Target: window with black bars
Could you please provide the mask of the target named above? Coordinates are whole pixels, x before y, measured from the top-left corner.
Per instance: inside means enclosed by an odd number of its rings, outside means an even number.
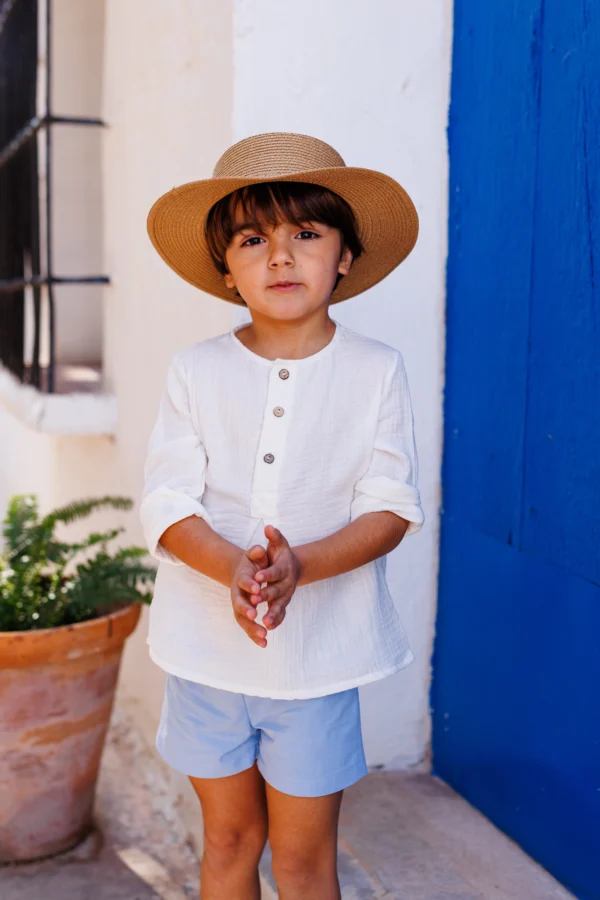
[[[0,7],[0,362],[22,381],[50,393],[55,391],[55,308],[53,287],[60,284],[108,284],[108,277],[101,275],[62,276],[54,271],[52,260],[52,130],[54,125],[103,126],[102,119],[56,115],[52,111],[52,0],[45,0],[40,10],[38,0],[5,0]],[[32,346],[26,349],[26,293],[31,291],[32,309]],[[39,77],[39,13],[43,16],[43,78]],[[42,343],[47,346],[47,364],[42,364]],[[47,316],[41,316],[43,299],[47,304]]]

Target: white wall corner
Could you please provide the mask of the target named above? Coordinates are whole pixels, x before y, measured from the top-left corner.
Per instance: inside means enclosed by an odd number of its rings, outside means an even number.
[[[0,406],[28,427],[35,431],[48,434],[85,436],[100,435],[112,435],[116,434],[117,416],[117,398],[111,393],[88,393],[46,394],[31,385],[22,384],[6,367],[0,364]]]

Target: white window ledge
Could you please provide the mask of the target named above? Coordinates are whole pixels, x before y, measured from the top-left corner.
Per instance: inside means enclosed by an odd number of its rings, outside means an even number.
[[[117,398],[113,394],[97,392],[44,393],[32,386],[23,384],[4,366],[0,362],[0,406],[30,428],[38,432],[59,435],[89,436],[94,435],[114,435],[116,431],[117,417]]]

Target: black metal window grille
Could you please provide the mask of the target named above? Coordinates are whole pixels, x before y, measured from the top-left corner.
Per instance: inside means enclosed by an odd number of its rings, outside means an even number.
[[[51,393],[55,388],[55,310],[53,286],[60,284],[103,284],[110,280],[105,276],[62,277],[54,273],[52,262],[52,126],[57,124],[103,126],[102,119],[53,115],[51,99],[52,73],[51,33],[52,19],[52,0],[45,0],[45,76],[43,113],[38,114],[38,0],[4,0],[0,7],[0,361],[22,381]],[[33,304],[33,345],[31,349],[31,364],[26,364],[25,339],[25,313],[26,289],[31,289]],[[41,366],[42,291],[46,291],[48,366]],[[44,188],[41,192],[37,138],[43,139]]]

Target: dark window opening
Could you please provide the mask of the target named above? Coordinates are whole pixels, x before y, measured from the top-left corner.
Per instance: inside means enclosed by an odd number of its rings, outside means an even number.
[[[52,60],[51,55],[51,24],[52,0],[48,0],[41,6],[45,17],[45,77],[43,105],[38,97],[39,76],[38,67],[38,0],[6,0],[0,7],[0,361],[20,380],[48,392],[55,391],[55,310],[53,286],[59,284],[108,284],[108,278],[101,275],[62,276],[55,274],[52,263],[52,127],[57,124],[101,126],[101,119],[52,115],[51,107]],[[26,291],[32,293],[32,347],[25,348]],[[42,342],[47,345],[47,365],[42,365]],[[47,304],[47,317],[41,315],[43,297]],[[40,158],[43,162],[44,176],[40,181]]]

